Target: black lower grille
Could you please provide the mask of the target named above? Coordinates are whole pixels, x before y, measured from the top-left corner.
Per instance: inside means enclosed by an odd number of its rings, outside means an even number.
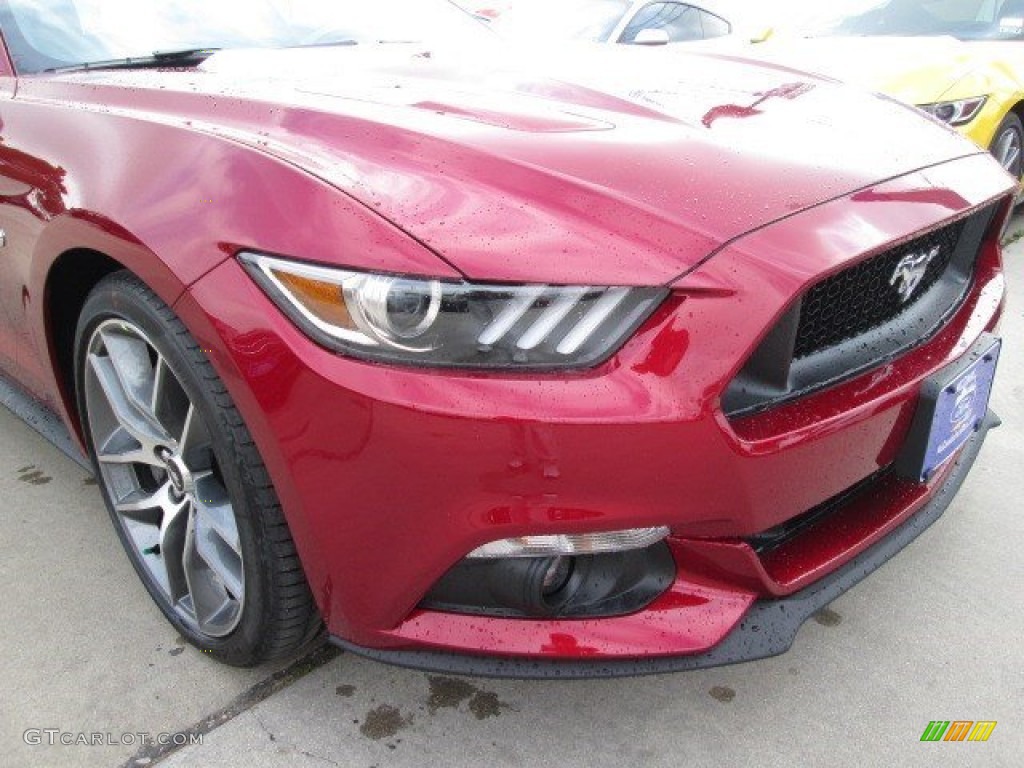
[[[879,254],[872,255],[810,287],[775,324],[723,395],[723,409],[731,419],[761,411],[835,384],[883,364],[930,339],[944,325],[967,297],[980,251],[1002,200]]]
[[[928,292],[948,269],[966,222],[962,220],[862,262],[814,286],[806,295],[802,303],[793,357],[800,359],[861,335],[886,323],[909,309]],[[912,263],[916,260],[924,272],[915,285],[915,290],[905,298],[898,289],[904,285],[899,265],[907,260],[907,280],[914,279]]]

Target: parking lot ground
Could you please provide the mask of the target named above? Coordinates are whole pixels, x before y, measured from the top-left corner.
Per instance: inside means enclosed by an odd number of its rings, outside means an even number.
[[[1008,248],[1007,267],[1011,296],[1003,330],[1005,345],[992,406],[1006,423],[991,434],[972,475],[946,514],[901,554],[805,625],[788,655],[749,664],[666,676],[609,681],[525,682],[444,677],[393,668],[345,654],[270,684],[260,683],[277,670],[240,671],[221,667],[182,642],[160,616],[130,568],[87,474],[0,408],[0,572],[5,592],[0,607],[0,765],[110,766],[152,763],[151,757],[132,746],[31,746],[22,737],[27,728],[56,728],[66,732],[150,733],[209,727],[202,744],[178,749],[158,762],[173,768],[232,766],[525,766],[558,764],[594,767],[737,765],[1020,766],[1024,745],[1024,614],[1021,610],[1024,557],[1024,239]],[[922,732],[932,720],[990,720],[999,723],[986,743],[921,743]]]
[[[23,735],[27,729],[58,729],[68,733],[155,734],[179,730],[219,709],[276,670],[230,670],[186,646],[151,602],[121,548],[91,476],[0,407],[0,581],[4,586],[0,612],[0,766],[107,766],[119,764],[136,753],[139,743],[81,747],[46,747],[26,744]]]

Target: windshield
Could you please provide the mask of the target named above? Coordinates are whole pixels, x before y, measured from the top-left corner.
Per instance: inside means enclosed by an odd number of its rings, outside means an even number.
[[[806,36],[951,36],[966,40],[991,39],[1024,39],[1024,0],[827,0],[777,0],[758,4],[759,22],[783,32],[793,32]]]
[[[531,41],[535,40],[558,41],[578,40],[593,42],[603,42],[607,40],[633,3],[629,0],[520,0],[493,22],[492,27],[502,36],[512,40]]]
[[[457,42],[487,34],[486,27],[446,0],[277,0],[0,0],[0,23],[18,73],[23,74],[93,62],[150,56],[154,53],[189,49],[314,46],[318,45]]]

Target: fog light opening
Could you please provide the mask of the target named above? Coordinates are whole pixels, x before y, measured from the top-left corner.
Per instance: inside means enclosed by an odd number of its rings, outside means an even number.
[[[423,598],[419,606],[427,610],[517,618],[596,618],[625,615],[642,610],[670,587],[676,576],[675,562],[666,541],[659,541],[645,548],[595,554],[570,554],[556,553],[527,557],[467,557],[448,571]]]
[[[547,564],[542,580],[541,589],[542,596],[546,601],[550,601],[566,588],[572,577],[575,567],[575,558],[562,556],[551,559]]]

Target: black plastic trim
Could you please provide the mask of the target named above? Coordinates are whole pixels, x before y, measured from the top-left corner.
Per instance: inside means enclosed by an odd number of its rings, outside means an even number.
[[[372,649],[355,645],[337,637],[330,640],[339,647],[365,657],[398,666],[448,674],[515,679],[585,679],[663,674],[746,662],[782,654],[789,650],[802,624],[818,611],[849,590],[903,549],[939,518],[949,506],[976,460],[988,431],[1002,423],[990,410],[983,424],[959,455],[949,476],[933,493],[931,500],[916,514],[875,545],[860,554],[843,567],[794,595],[782,599],[757,601],[734,630],[713,649],[698,655],[598,661],[554,661],[525,658],[506,658],[426,651]]]
[[[937,334],[961,308],[970,294],[977,261],[999,208],[998,202],[988,204],[931,232],[962,223],[963,227],[950,262],[942,276],[903,311],[883,324],[845,341],[804,357],[795,358],[794,351],[805,294],[798,299],[761,343],[723,394],[722,407],[729,419],[737,419],[763,412],[831,387],[886,364],[927,342]],[[914,243],[931,233],[926,233],[907,242]],[[884,252],[868,258],[878,258],[889,252]]]
[[[79,466],[91,475],[93,471],[91,463],[78,447],[64,423],[54,412],[23,389],[20,385],[4,374],[0,372],[0,403]]]

